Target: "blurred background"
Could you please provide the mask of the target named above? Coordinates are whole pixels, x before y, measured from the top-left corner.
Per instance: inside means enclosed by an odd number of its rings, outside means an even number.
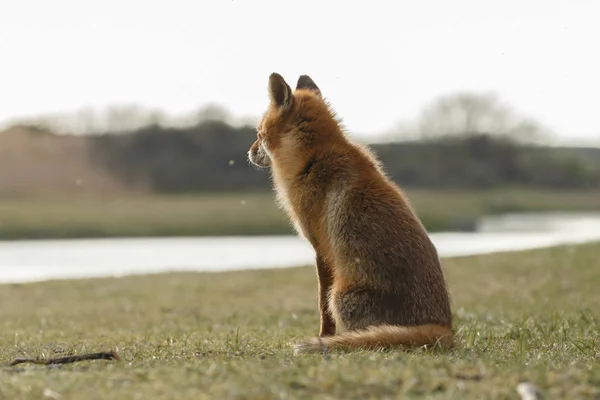
[[[245,154],[256,136],[255,125],[267,105],[267,82],[270,72],[280,72],[293,87],[300,74],[310,74],[343,120],[349,136],[372,146],[390,176],[405,189],[429,232],[476,230],[482,217],[519,212],[592,212],[600,209],[600,129],[598,83],[600,56],[593,50],[594,38],[600,37],[600,3],[594,0],[456,1],[387,2],[375,0],[368,3],[297,1],[288,2],[223,0],[154,2],[110,0],[93,2],[27,0],[0,4],[0,239],[41,239],[60,238],[293,235],[285,215],[275,206],[268,173],[249,166]]]

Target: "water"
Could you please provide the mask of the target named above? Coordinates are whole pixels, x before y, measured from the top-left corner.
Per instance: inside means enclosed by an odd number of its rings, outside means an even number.
[[[68,279],[156,273],[172,271],[219,271],[264,268],[283,268],[314,263],[314,251],[303,239],[293,236],[266,236],[260,237],[144,238],[56,240],[0,242],[0,282],[7,283],[31,282],[52,279]],[[443,232],[430,235],[441,257],[472,255],[503,251],[515,251],[573,243],[580,243],[600,240],[600,214],[509,214],[499,217],[485,217],[478,222],[478,232]]]

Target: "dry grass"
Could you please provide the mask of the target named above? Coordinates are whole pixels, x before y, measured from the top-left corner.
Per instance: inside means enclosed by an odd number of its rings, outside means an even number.
[[[329,359],[319,356],[293,357],[289,344],[316,333],[318,326],[315,271],[312,267],[275,270],[216,273],[182,273],[115,279],[83,280],[0,286],[0,362],[5,363],[17,357],[51,356],[119,348],[123,362],[98,361],[52,368],[36,366],[0,370],[0,399],[38,399],[57,392],[61,399],[131,399],[138,398],[171,399],[236,398],[255,399],[364,398],[517,399],[516,385],[523,380],[537,384],[548,398],[600,398],[599,339],[600,270],[599,243],[576,247],[570,246],[518,253],[499,254],[443,260],[452,294],[458,345],[455,351],[439,355],[426,350],[378,352],[332,353]]]
[[[128,187],[99,166],[91,161],[89,156],[90,148],[90,142],[86,137],[70,135],[59,136],[43,131],[38,131],[27,128],[14,127],[0,133],[0,195],[21,195],[36,196],[61,193],[77,194],[79,193],[108,194],[135,192],[134,188]]]
[[[242,193],[193,196],[124,196],[56,198],[58,197],[4,199],[0,201],[0,238],[40,238],[138,236],[234,235],[241,235],[281,233],[292,233],[290,225],[282,212],[274,205],[274,196],[270,193]]]

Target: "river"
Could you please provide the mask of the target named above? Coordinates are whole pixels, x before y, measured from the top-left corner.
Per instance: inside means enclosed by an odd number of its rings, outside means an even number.
[[[314,263],[314,251],[304,240],[295,236],[262,236],[256,237],[141,238],[0,241],[0,283],[19,283],[58,279],[69,279],[118,276],[176,271],[219,271],[264,268],[283,268]],[[476,232],[438,232],[429,234],[441,257],[463,256],[506,251],[515,251],[566,244],[600,241],[600,214],[547,213],[543,214],[510,214],[481,218]]]

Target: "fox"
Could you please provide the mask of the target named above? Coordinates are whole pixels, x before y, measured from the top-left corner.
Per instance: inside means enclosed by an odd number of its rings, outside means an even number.
[[[400,348],[408,349],[426,346],[447,349],[454,347],[454,335],[448,287],[437,251],[408,198],[401,188],[387,176],[380,161],[367,146],[350,140],[341,121],[310,76],[300,75],[294,91],[279,73],[274,72],[269,75],[268,88],[269,105],[257,127],[257,137],[248,151],[249,162],[260,169],[269,169],[277,203],[286,213],[298,234],[310,243],[315,252],[319,317],[320,323],[318,335],[293,345],[294,355],[336,350],[346,351]]]

